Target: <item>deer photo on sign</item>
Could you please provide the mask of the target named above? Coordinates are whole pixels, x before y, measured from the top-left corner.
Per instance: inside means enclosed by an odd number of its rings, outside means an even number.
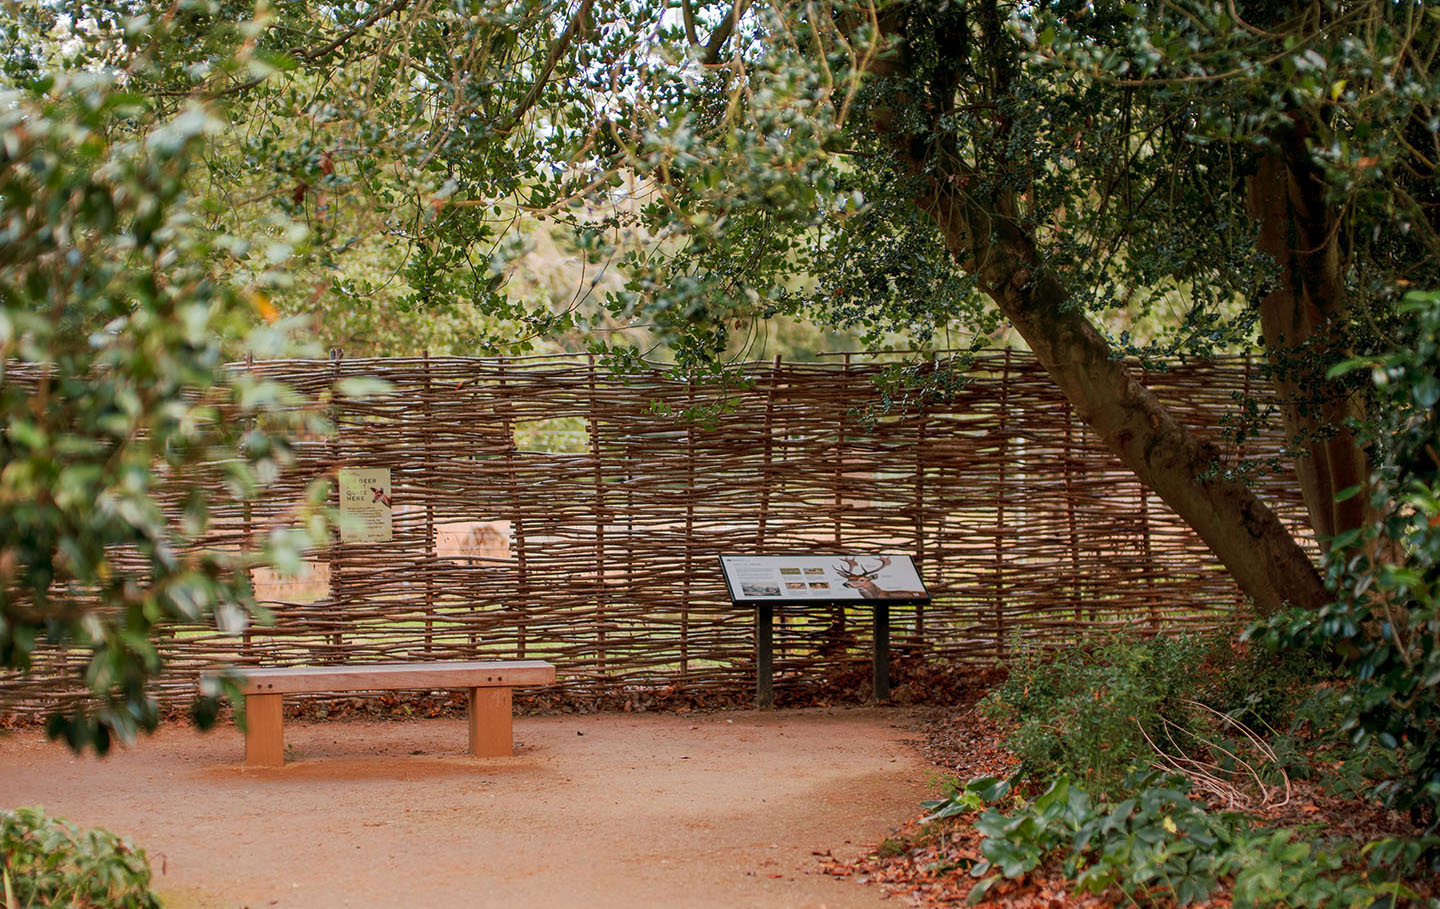
[[[340,468],[337,472],[340,517],[339,528],[341,542],[389,542],[393,540],[391,472],[389,468]]]
[[[843,586],[858,591],[861,597],[866,599],[921,598],[928,598],[928,592],[921,587],[917,589],[886,589],[879,586],[876,579],[892,564],[893,556],[878,556],[873,559],[845,556],[833,568],[844,580]]]

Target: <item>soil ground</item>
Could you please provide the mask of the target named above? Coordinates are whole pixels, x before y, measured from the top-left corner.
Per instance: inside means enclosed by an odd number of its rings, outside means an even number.
[[[857,907],[882,905],[882,890],[825,875],[821,863],[852,858],[915,815],[935,773],[912,741],[915,714],[903,709],[829,709],[515,718],[516,756],[476,760],[462,754],[466,734],[463,719],[286,721],[288,764],[282,769],[244,769],[242,736],[231,726],[204,735],[175,725],[103,759],[76,757],[32,728],[0,737],[0,807],[42,804],[49,813],[128,836],[149,852],[158,890],[170,906],[324,907],[329,906],[797,906]]]

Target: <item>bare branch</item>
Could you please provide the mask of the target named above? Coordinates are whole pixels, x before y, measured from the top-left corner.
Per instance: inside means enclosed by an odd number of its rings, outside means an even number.
[[[312,62],[327,56],[382,19],[402,10],[413,0],[394,0],[389,4],[380,8],[358,24],[325,43],[311,48],[291,47],[285,52],[290,56]],[[212,100],[245,92],[260,85],[269,77],[267,73],[223,89],[216,89],[202,94],[205,99]],[[160,90],[154,93],[163,97],[183,97],[195,95],[199,86],[184,90]]]
[[[410,4],[411,0],[394,0],[390,4],[377,10],[360,23],[323,45],[309,49],[293,49],[289,52],[308,60],[313,61],[332,53],[350,40],[382,19],[402,10]]]

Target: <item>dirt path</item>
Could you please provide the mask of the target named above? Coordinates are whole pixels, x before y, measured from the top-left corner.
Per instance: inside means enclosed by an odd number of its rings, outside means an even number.
[[[171,906],[587,906],[874,906],[882,903],[880,890],[818,873],[814,850],[849,857],[913,815],[927,793],[928,765],[908,743],[908,714],[898,710],[855,709],[731,713],[523,717],[516,719],[517,757],[473,760],[461,755],[466,730],[459,720],[287,722],[286,733],[294,758],[281,770],[245,770],[241,735],[232,728],[205,735],[174,727],[103,760],[79,759],[32,731],[0,739],[0,807],[41,804],[51,813],[128,835],[151,854],[159,889]]]

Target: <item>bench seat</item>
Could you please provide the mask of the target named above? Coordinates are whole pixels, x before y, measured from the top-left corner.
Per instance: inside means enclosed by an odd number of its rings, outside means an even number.
[[[286,694],[349,691],[460,689],[468,690],[467,705],[470,755],[477,756],[509,756],[513,750],[512,721],[512,688],[553,684],[556,676],[552,663],[536,660],[331,665],[266,668],[236,667],[229,673],[240,680],[246,700],[246,764],[253,766],[283,766],[284,758],[282,697]]]

